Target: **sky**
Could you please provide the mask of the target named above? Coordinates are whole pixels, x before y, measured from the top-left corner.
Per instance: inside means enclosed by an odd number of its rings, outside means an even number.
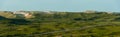
[[[72,12],[81,11],[89,10],[102,11],[107,11],[116,12],[120,12],[120,1],[119,3],[120,0],[0,0],[0,11],[17,11],[21,10],[30,11],[74,11]]]

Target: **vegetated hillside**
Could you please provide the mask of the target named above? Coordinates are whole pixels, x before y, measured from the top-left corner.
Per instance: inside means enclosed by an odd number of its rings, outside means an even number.
[[[34,12],[36,11],[33,11],[33,16],[35,16],[34,18],[26,19],[22,18],[24,19],[7,18],[2,16],[0,16],[0,37],[119,37],[120,35],[120,24],[119,26],[120,22],[120,13],[115,13],[99,12],[60,12],[46,13],[42,13],[41,11],[41,13],[38,11]]]

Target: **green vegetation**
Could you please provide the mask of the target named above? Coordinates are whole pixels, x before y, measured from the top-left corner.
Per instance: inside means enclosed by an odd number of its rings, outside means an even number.
[[[2,15],[0,13],[0,37],[120,37],[120,24],[119,26],[120,22],[120,13],[115,13],[99,12],[86,12],[88,13],[82,12],[55,12],[47,13],[36,11],[31,11],[30,14],[31,12],[33,17],[34,15],[34,18],[26,18],[28,19],[24,18],[20,19],[14,17],[14,18],[8,18],[6,14],[6,16],[3,16],[5,13]],[[11,13],[11,15],[10,13],[11,17],[14,15],[15,16],[14,14]],[[97,26],[98,25],[104,25],[102,26]],[[97,27],[90,27],[92,26],[96,26]],[[84,28],[87,27],[89,28]],[[82,28],[84,29],[81,29]]]

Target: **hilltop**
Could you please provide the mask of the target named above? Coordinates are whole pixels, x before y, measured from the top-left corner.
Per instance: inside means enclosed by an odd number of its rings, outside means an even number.
[[[84,12],[63,12],[51,11],[13,11],[15,12],[9,11],[0,11],[0,16],[2,16],[8,18],[21,18],[19,19],[24,18],[34,18],[35,17],[34,14],[37,14],[42,15],[43,14],[48,15],[57,14],[61,14],[74,13],[100,13],[102,12],[92,11],[88,10]],[[111,12],[105,12],[103,13],[114,14]]]

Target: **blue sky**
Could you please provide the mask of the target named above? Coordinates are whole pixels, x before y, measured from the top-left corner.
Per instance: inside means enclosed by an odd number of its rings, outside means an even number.
[[[104,11],[110,11],[114,12],[112,11],[119,12],[120,12],[120,1],[119,3],[120,0],[0,0],[0,11],[16,11],[23,10],[32,11],[30,10],[35,11],[44,11],[48,10],[55,11],[82,11],[89,10]]]

